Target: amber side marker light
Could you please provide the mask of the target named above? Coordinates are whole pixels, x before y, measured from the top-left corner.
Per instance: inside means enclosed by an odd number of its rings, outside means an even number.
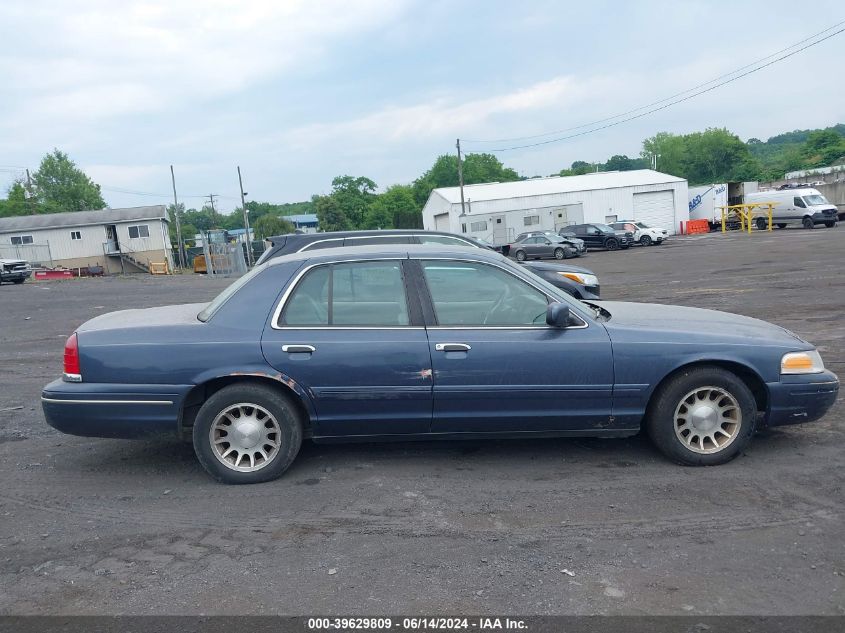
[[[806,352],[796,352],[785,354],[782,359],[781,364],[781,374],[804,374],[821,373],[824,369],[824,364],[818,352],[814,350]]]

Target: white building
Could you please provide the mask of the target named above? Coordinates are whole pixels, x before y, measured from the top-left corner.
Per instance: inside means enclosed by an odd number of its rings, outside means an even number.
[[[495,244],[507,243],[523,232],[530,230],[558,230],[568,225],[586,223],[606,223],[624,219],[640,220],[650,225],[668,230],[672,234],[678,232],[679,223],[689,220],[687,183],[684,179],[651,170],[636,170],[620,172],[602,172],[576,176],[541,178],[512,182],[469,185],[464,187],[465,212],[462,216],[460,187],[439,188],[432,191],[422,211],[424,228],[470,235]]]
[[[166,208],[162,205],[140,207],[21,216],[0,218],[0,254],[27,260],[35,265],[70,268],[102,266],[106,273],[137,272],[148,270],[150,263],[167,263],[171,271],[173,266]]]

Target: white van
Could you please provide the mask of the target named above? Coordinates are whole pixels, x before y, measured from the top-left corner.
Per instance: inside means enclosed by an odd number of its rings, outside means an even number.
[[[744,200],[746,204],[765,202],[775,202],[772,217],[773,224],[779,228],[783,228],[790,224],[800,224],[811,230],[817,224],[823,224],[829,228],[834,227],[838,218],[838,211],[836,206],[830,203],[826,199],[816,188],[793,188],[752,193],[745,195]],[[767,210],[763,208],[754,209],[756,228],[763,230],[768,228]]]

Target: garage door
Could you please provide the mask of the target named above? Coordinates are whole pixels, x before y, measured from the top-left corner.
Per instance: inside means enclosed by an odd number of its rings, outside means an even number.
[[[439,214],[434,216],[435,230],[447,232],[450,231],[449,213],[445,213],[443,214]]]
[[[634,194],[633,201],[633,219],[657,228],[665,229],[671,233],[675,233],[675,219],[674,194],[673,190],[651,192]]]

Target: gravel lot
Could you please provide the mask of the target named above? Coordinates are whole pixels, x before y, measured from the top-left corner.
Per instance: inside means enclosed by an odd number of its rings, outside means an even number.
[[[111,310],[209,300],[228,282],[196,276],[165,278],[139,277],[2,285],[0,296],[0,614],[373,614],[394,613],[636,614],[845,614],[845,545],[843,541],[845,463],[842,398],[823,421],[759,434],[748,452],[730,464],[708,469],[683,468],[667,462],[641,437],[624,440],[557,440],[316,446],[307,442],[291,470],[279,481],[245,488],[215,485],[200,468],[189,444],[65,437],[45,425],[39,404],[40,388],[60,373],[63,340],[80,322]],[[715,308],[771,320],[818,344],[829,368],[845,377],[845,280],[842,269],[845,228],[808,230],[792,229],[766,234],[715,234],[674,240],[664,246],[613,253],[592,253],[578,262],[600,275],[603,297]]]

